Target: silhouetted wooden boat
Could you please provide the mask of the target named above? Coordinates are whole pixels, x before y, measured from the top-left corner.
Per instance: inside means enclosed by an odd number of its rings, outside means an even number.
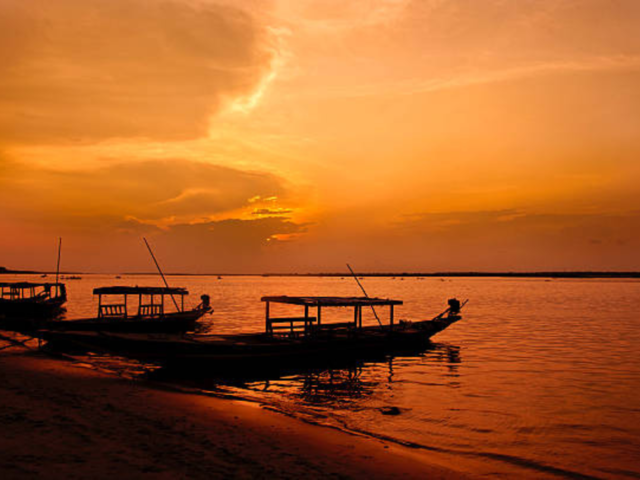
[[[31,327],[34,321],[53,318],[64,311],[64,305],[67,300],[66,287],[64,283],[5,282],[1,282],[0,287],[0,328],[11,329],[11,330]]]
[[[93,294],[99,296],[98,316],[94,318],[50,322],[42,327],[46,329],[60,331],[130,332],[141,333],[150,332],[182,333],[193,330],[201,317],[212,311],[208,295],[201,295],[201,303],[192,309],[185,310],[184,303],[184,297],[189,294],[185,288],[112,286],[93,289]],[[166,297],[170,297],[175,307],[175,312],[165,309]],[[130,297],[136,297],[137,308],[134,314],[128,313],[132,303]],[[117,297],[117,301],[106,302],[103,298],[107,298]],[[179,302],[174,298],[179,296]]]
[[[451,299],[447,310],[431,320],[412,322],[406,321],[394,322],[393,308],[403,302],[395,300],[361,297],[263,297],[266,307],[266,327],[264,333],[225,335],[178,335],[101,333],[73,331],[62,332],[50,331],[40,332],[40,337],[48,342],[51,348],[99,351],[157,362],[174,367],[186,365],[200,367],[210,362],[222,363],[230,368],[238,368],[241,364],[258,366],[265,364],[296,362],[341,357],[353,357],[427,345],[430,338],[461,319],[460,310],[462,306],[458,300]],[[362,326],[362,307],[386,306],[390,308],[389,323],[384,325]],[[322,307],[354,307],[353,321],[338,323],[322,323]],[[304,317],[271,318],[270,314],[271,303],[285,303],[304,306]],[[316,308],[316,316],[309,316],[309,308]]]

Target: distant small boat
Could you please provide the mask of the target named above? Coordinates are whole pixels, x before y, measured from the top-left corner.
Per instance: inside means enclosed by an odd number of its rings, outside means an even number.
[[[217,277],[218,280],[222,280],[224,278],[220,276]]]
[[[62,279],[69,280],[81,280],[82,278],[82,277],[75,275],[71,275],[69,276],[65,276],[61,277]]]
[[[62,283],[2,282],[0,286],[0,327],[12,330],[29,329],[34,323],[43,319],[51,319],[63,312],[67,297],[66,286]]]
[[[194,329],[199,319],[206,314],[212,311],[210,304],[210,297],[206,295],[201,295],[201,303],[194,308],[185,311],[184,298],[189,292],[183,288],[153,287],[112,286],[93,289],[93,293],[99,297],[98,316],[93,318],[49,322],[41,328],[60,331],[134,332],[139,333],[183,333]],[[172,298],[176,311],[165,310],[166,296]],[[129,297],[137,297],[138,304],[135,313],[128,312],[133,301]],[[111,298],[117,297],[116,302],[103,303],[103,297]],[[179,296],[179,302],[174,298]]]

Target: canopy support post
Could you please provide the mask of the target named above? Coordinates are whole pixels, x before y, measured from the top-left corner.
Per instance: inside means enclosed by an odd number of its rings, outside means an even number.
[[[273,332],[271,328],[270,317],[270,302],[266,302],[265,311],[265,329],[267,334],[273,334]]]

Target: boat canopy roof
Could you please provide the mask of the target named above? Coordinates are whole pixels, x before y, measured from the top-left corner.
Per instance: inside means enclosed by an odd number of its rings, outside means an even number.
[[[47,282],[43,283],[29,282],[0,282],[0,288],[5,288],[9,287],[19,289],[24,289],[42,287],[54,287],[57,285],[64,285],[63,283]]]
[[[96,288],[92,291],[94,295],[141,295],[187,295],[189,294],[187,290],[180,287],[157,287],[123,286],[109,286],[105,287]]]
[[[365,297],[339,297],[317,296],[266,296],[261,299],[264,302],[269,302],[289,304],[317,307],[329,307],[372,306],[382,306],[400,305],[404,304],[401,300],[397,300]]]

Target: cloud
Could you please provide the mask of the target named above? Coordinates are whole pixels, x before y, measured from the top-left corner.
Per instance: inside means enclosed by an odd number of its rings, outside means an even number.
[[[6,142],[42,143],[80,141],[95,141],[116,137],[142,137],[164,140],[192,138],[206,135],[210,118],[226,101],[252,96],[271,72],[278,49],[269,30],[244,10],[231,5],[173,0],[7,0],[0,3],[0,139]]]
[[[252,210],[252,215],[259,216],[279,216],[291,214],[293,211],[292,209],[282,208],[260,208]]]
[[[323,88],[314,93],[318,95],[374,95],[378,93],[408,93],[523,77],[531,77],[555,71],[569,71],[638,68],[640,56],[640,38],[637,34],[637,25],[640,20],[640,4],[634,0],[621,0],[614,3],[607,0],[521,0],[513,3],[500,0],[392,0],[376,2],[363,0],[350,2],[296,2],[289,8],[292,27],[298,36],[304,38],[307,51],[298,54],[300,61],[311,73],[320,75],[318,65],[331,74],[323,78]]]
[[[103,215],[86,218],[77,226],[57,224],[46,227],[39,225],[37,229],[22,226],[19,231],[23,240],[20,245],[15,245],[7,235],[0,238],[3,255],[0,259],[0,265],[16,268],[37,269],[55,267],[55,252],[57,236],[63,236],[63,269],[96,272],[131,272],[154,271],[154,267],[140,237],[147,237],[166,272],[182,272],[199,273],[216,272],[253,273],[265,270],[277,270],[286,264],[286,253],[281,247],[287,243],[279,240],[280,236],[304,233],[307,227],[283,218],[239,219],[230,219],[189,224],[179,224],[162,228],[136,220]]]
[[[585,243],[598,236],[602,244],[607,237],[611,242],[621,237],[630,237],[636,231],[640,232],[640,211],[630,211],[622,213],[534,213],[516,209],[499,210],[428,213],[404,216],[396,225],[400,236],[403,231],[411,230],[424,233],[436,230],[452,236],[468,233],[477,229],[483,229],[482,236],[495,237],[508,233],[505,237],[508,241],[530,237],[535,232],[561,237],[568,233],[577,234],[565,239],[572,241],[582,237]],[[479,231],[471,238],[477,241]]]
[[[391,0],[355,1],[345,2],[341,0],[324,0],[320,2],[313,0],[278,0],[278,5],[281,15],[285,16],[293,23],[297,25],[303,24],[305,29],[317,29],[321,31],[349,29],[355,26],[372,25],[377,26],[395,21],[406,7],[407,0]]]
[[[52,242],[59,236],[65,238],[64,268],[88,271],[146,271],[152,268],[140,239],[144,235],[151,240],[167,270],[199,272],[216,271],[258,271],[281,257],[281,239],[306,232],[306,226],[290,219],[272,215],[258,218],[242,219],[237,216],[256,208],[256,196],[274,203],[276,197],[286,200],[289,192],[283,181],[274,175],[262,172],[251,172],[186,160],[176,159],[169,161],[152,160],[121,163],[96,169],[60,171],[29,167],[14,161],[1,161],[0,178],[0,222],[4,232],[13,232],[0,238],[0,264],[23,268],[49,268],[55,246]],[[212,216],[224,219],[211,220]]]
[[[194,255],[199,256],[204,255],[215,256],[219,254],[230,255],[234,257],[243,254],[257,254],[260,248],[271,246],[278,242],[276,235],[302,233],[306,227],[286,219],[270,217],[266,218],[245,220],[241,219],[229,219],[191,224],[184,224],[174,225],[168,228],[160,235],[158,240],[185,246],[189,245],[194,251]]]
[[[640,210],[615,213],[538,213],[521,209],[501,209],[480,211],[458,211],[401,216],[394,222],[378,222],[367,225],[356,225],[339,217],[327,218],[323,224],[315,225],[309,233],[285,246],[287,265],[293,265],[296,271],[341,271],[346,260],[362,271],[413,272],[458,271],[589,270],[640,270]]]
[[[517,210],[498,210],[496,211],[429,213],[405,219],[394,232],[393,236],[400,237],[395,243],[403,243],[412,251],[438,252],[445,258],[454,259],[450,264],[458,268],[506,270],[541,269],[608,269],[631,270],[640,268],[640,256],[637,252],[640,247],[640,211],[631,211],[616,213],[536,213]],[[447,268],[445,264],[436,268]]]
[[[459,60],[463,58],[478,63],[491,62],[497,58],[501,61],[574,59],[578,57],[640,52],[640,39],[636,34],[640,8],[635,0],[619,0],[613,5],[609,0],[523,0],[515,3],[498,0],[484,0],[480,2],[462,0],[438,1],[411,0],[407,3],[402,21],[392,26],[398,34],[413,42],[422,42],[424,54],[439,52]]]
[[[101,249],[104,258],[83,259],[78,256],[77,261],[89,265],[91,269],[113,271],[114,267],[113,258],[118,260],[120,271],[148,270],[152,267],[142,249],[140,237],[144,235],[148,236],[166,271],[200,273],[219,272],[253,273],[274,267],[282,260],[278,236],[283,235],[303,233],[306,227],[286,219],[276,218],[249,219],[236,219],[173,225],[163,229],[153,228],[132,221],[128,222],[126,233],[119,229],[118,234],[110,233],[110,242],[105,242]],[[116,249],[113,245],[113,238],[121,238]],[[128,254],[117,253],[124,248]]]
[[[51,169],[31,168],[18,164],[6,164],[4,176],[0,177],[0,195],[5,211],[12,211],[26,219],[30,217],[40,222],[84,224],[88,229],[95,226],[91,218],[112,217],[123,219],[128,217],[145,220],[149,223],[190,221],[205,218],[247,206],[252,197],[282,196],[286,194],[286,187],[280,178],[265,172],[250,172],[199,162],[180,159],[123,162],[96,169],[59,171]]]

